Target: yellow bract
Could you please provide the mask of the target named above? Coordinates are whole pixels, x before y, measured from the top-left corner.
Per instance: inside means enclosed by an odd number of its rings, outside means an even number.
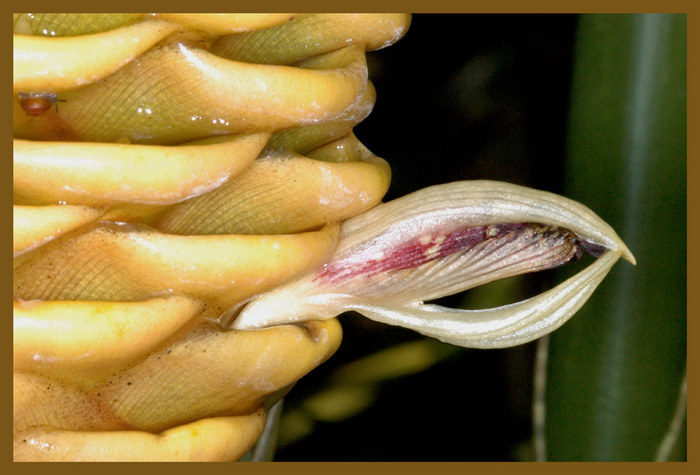
[[[14,205],[13,210],[13,252],[15,257],[75,228],[95,220],[104,212],[100,209],[83,206],[57,205],[43,206],[26,206]]]
[[[194,299],[181,296],[172,296],[152,299],[140,302],[80,301],[18,301],[14,302],[13,355],[14,370],[35,372],[50,378],[55,377],[85,389],[90,389],[110,375],[127,367],[156,348],[202,311],[203,303]]]
[[[389,186],[389,164],[367,151],[352,134],[352,128],[370,113],[376,96],[368,77],[365,50],[390,45],[407,30],[409,15],[185,14],[139,14],[114,16],[79,14],[14,14],[13,188],[14,206],[13,424],[15,460],[236,460],[249,450],[262,432],[267,409],[297,380],[327,359],[339,348],[342,332],[336,320],[252,331],[232,331],[225,326],[247,300],[323,265],[336,247],[340,221],[378,205]],[[254,46],[258,60],[220,53],[220,47],[247,35],[268,32],[283,38],[296,60],[279,60],[274,44]]]
[[[385,161],[368,153],[363,159],[336,163],[309,159],[295,154],[286,153],[259,159],[242,174],[209,194],[189,200],[174,207],[154,222],[154,226],[165,231],[180,234],[216,234],[229,233],[252,234],[270,234],[298,232],[319,227],[329,222],[337,222],[356,215],[378,204],[388,189],[390,180],[390,169]],[[287,180],[279,181],[281,176],[291,177]],[[205,210],[216,210],[208,215]]]
[[[260,133],[214,139],[177,146],[167,146],[71,142],[50,142],[14,140],[13,155],[13,191],[15,200],[37,203],[63,202],[96,205],[105,205],[117,202],[159,204],[171,204],[213,190],[249,166],[265,145],[270,134]]]
[[[176,30],[176,26],[168,22],[148,21],[101,33],[77,37],[50,38],[19,35],[13,36],[13,88],[15,92],[63,91],[95,82],[113,73],[130,61]]]
[[[156,15],[157,17],[177,23],[189,28],[202,31],[212,35],[222,35],[262,29],[272,27],[290,20],[294,18],[296,14],[209,14],[203,14],[189,13],[185,14],[177,13],[161,13]]]
[[[14,461],[102,461],[106,462],[151,461],[234,461],[244,455],[254,444],[262,432],[265,419],[265,412],[260,410],[252,414],[233,417],[220,417],[203,419],[166,430],[159,434],[130,430],[106,432],[42,429],[29,433],[17,434],[14,441]]]
[[[326,14],[322,15],[310,14],[303,14],[290,21],[271,28],[235,35],[224,36],[216,40],[212,46],[212,50],[215,54],[235,60],[257,63],[292,65],[307,58],[343,48],[352,44],[359,45],[365,50],[373,50],[380,49],[394,43],[405,34],[410,22],[410,14]]]
[[[248,414],[263,404],[265,397],[288,386],[328,358],[339,346],[342,333],[336,319],[326,322],[312,322],[304,327],[288,326],[254,332],[223,332],[206,325],[198,325],[181,337],[168,339],[166,329],[155,327],[150,344],[162,348],[139,359],[137,364],[125,360],[123,350],[111,357],[103,352],[102,357],[112,368],[92,371],[87,364],[77,361],[73,354],[55,356],[39,366],[39,371],[25,363],[14,370],[14,431],[23,432],[44,426],[75,430],[101,429],[110,430],[129,428],[158,432],[174,425],[215,415]],[[124,344],[126,351],[139,352],[145,350]],[[58,375],[51,372],[52,367],[59,370]]]
[[[211,304],[210,312],[220,312],[240,301],[321,265],[336,245],[338,225],[331,225],[319,231],[290,235],[253,236],[231,235],[181,236],[158,233],[147,228],[123,224],[99,223],[94,226],[76,231],[39,248],[16,262],[14,277],[14,296],[19,299],[82,300],[104,300],[127,301],[140,300],[162,293],[174,293],[204,299]]]
[[[297,67],[255,64],[229,60],[185,43],[174,42],[151,49],[102,81],[63,93],[59,114],[53,111],[34,117],[23,114],[19,100],[15,102],[14,136],[28,139],[109,142],[125,141],[134,143],[175,144],[208,136],[257,132],[276,132],[287,128],[313,124],[342,116],[345,110],[361,99],[367,84],[367,70],[364,51],[360,46],[352,46],[323,55],[304,67]]]

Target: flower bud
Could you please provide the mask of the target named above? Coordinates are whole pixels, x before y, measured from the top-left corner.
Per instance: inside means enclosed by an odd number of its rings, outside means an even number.
[[[513,346],[533,340],[558,328],[580,308],[621,255],[634,264],[634,257],[612,228],[585,206],[557,195],[510,184],[488,181],[470,181],[434,186],[378,206],[343,223],[338,246],[330,260],[321,267],[299,279],[255,298],[241,312],[232,324],[234,329],[254,329],[273,325],[334,317],[343,312],[353,310],[371,319],[412,329],[421,333],[459,346],[488,348]],[[447,308],[422,302],[459,292],[489,282],[517,275],[556,267],[581,256],[585,251],[597,258],[595,263],[554,288],[528,300],[496,308],[476,311]]]

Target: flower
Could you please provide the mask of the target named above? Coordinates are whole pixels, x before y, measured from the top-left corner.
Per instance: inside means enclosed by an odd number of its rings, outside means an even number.
[[[332,318],[343,312],[353,310],[373,320],[406,327],[448,343],[466,347],[491,348],[514,346],[541,337],[562,325],[581,307],[621,256],[635,265],[633,255],[611,227],[584,205],[554,194],[505,183],[489,181],[462,181],[430,187],[376,207],[343,223],[338,246],[329,260],[321,267],[296,280],[252,299],[229,325],[234,329],[247,330],[288,323]],[[554,288],[528,300],[496,308],[476,311],[447,308],[423,302],[462,291],[495,280],[558,266],[581,256],[585,251],[598,259],[593,264]]]

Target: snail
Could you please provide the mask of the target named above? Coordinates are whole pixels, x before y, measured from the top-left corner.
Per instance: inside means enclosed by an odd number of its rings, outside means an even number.
[[[18,98],[20,101],[20,105],[28,116],[38,116],[43,114],[49,110],[54,105],[56,109],[56,113],[58,113],[58,102],[65,102],[65,100],[58,99],[58,95],[55,93],[46,92],[40,93],[26,93],[22,92],[18,94]]]

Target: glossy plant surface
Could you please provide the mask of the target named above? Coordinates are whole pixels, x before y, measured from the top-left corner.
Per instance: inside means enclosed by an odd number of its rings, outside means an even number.
[[[389,186],[389,166],[358,143],[350,130],[372,110],[376,93],[367,79],[365,50],[389,46],[404,34],[411,18],[406,14],[355,15],[191,15],[17,14],[14,18],[14,365],[14,460],[233,460],[249,450],[262,432],[267,410],[296,380],[334,354],[342,335],[337,320],[248,332],[226,330],[218,323],[220,316],[248,298],[322,265],[337,244],[338,222],[377,205]]]
[[[270,14],[14,15],[14,384],[14,460],[237,460],[261,437],[268,411],[297,380],[329,358],[340,347],[341,331],[336,316],[349,310],[463,347],[504,348],[529,342],[558,328],[576,313],[621,256],[634,264],[636,259],[612,228],[585,206],[551,193],[495,181],[459,181],[433,187],[381,204],[390,182],[390,166],[360,143],[351,130],[371,112],[376,94],[368,75],[365,52],[389,46],[403,36],[411,19],[407,14]],[[562,265],[587,253],[597,260],[570,279],[533,298],[497,308],[475,311],[456,310],[426,302],[493,281]]]

